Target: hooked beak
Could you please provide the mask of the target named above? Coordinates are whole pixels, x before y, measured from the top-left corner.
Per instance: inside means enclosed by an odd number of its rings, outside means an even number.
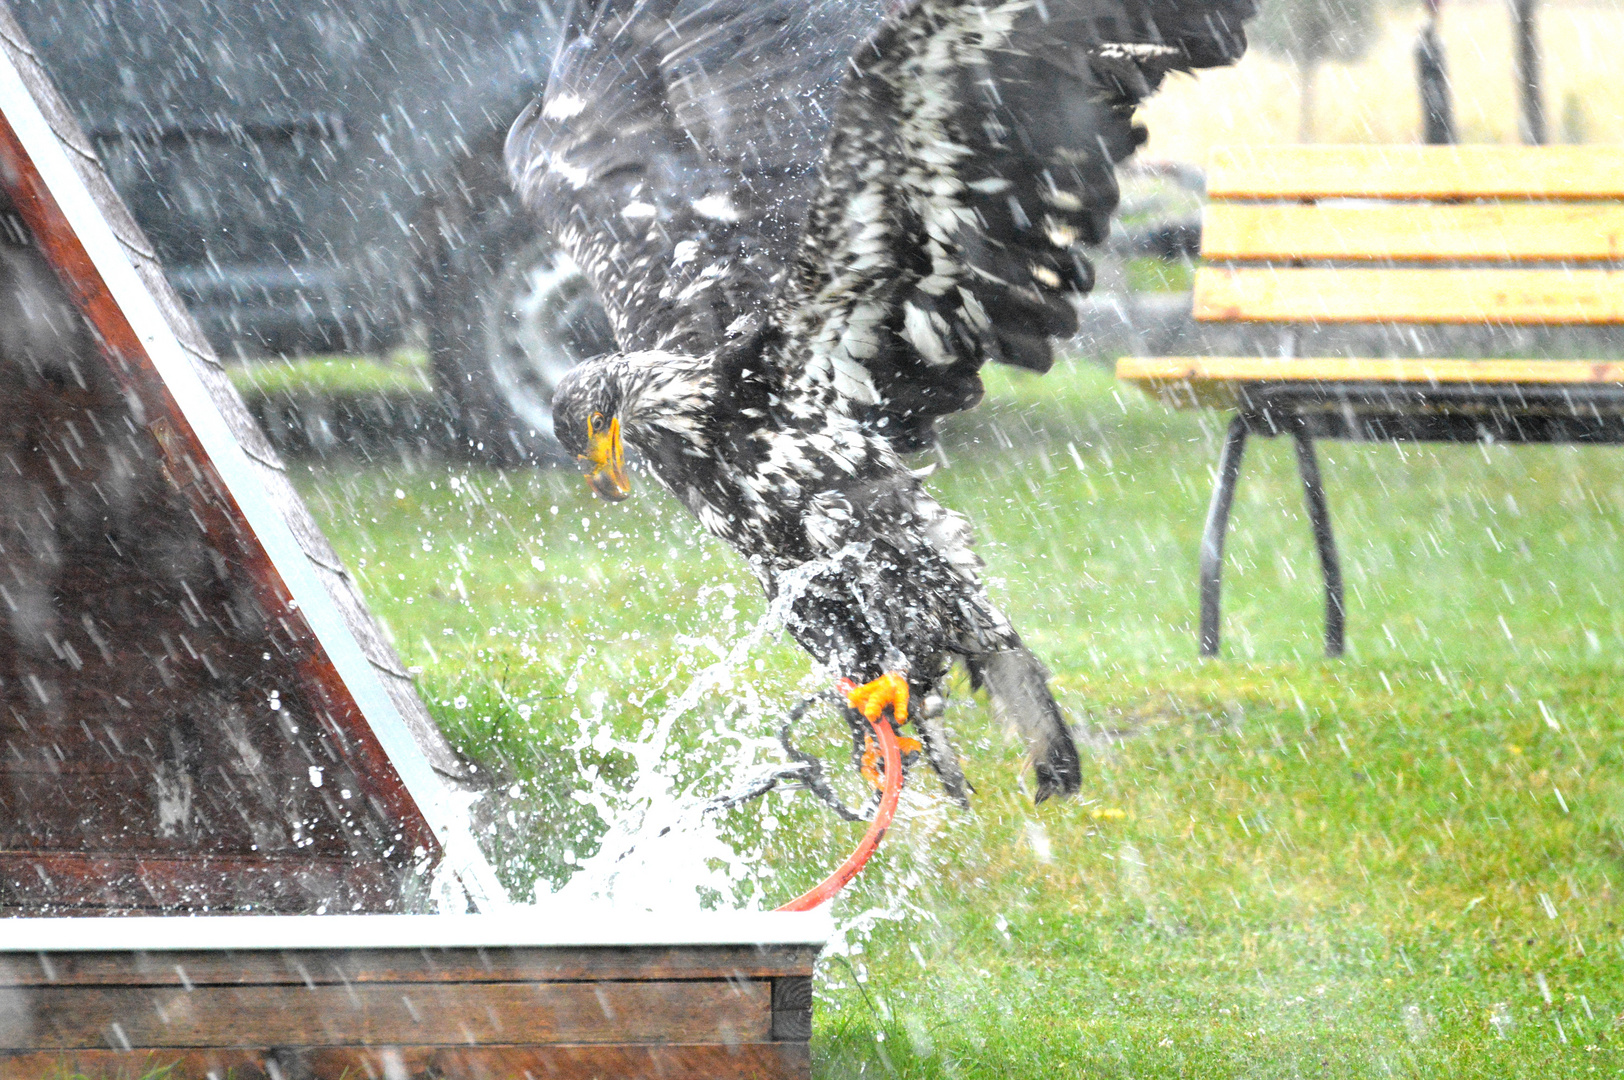
[[[629,480],[625,472],[623,448],[618,417],[611,419],[605,431],[589,433],[587,453],[579,458],[588,468],[586,475],[587,482],[600,497],[610,501],[619,501],[628,497],[631,491]]]

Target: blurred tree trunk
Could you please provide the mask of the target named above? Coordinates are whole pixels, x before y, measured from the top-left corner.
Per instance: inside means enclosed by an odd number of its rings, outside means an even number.
[[[1453,144],[1458,141],[1453,112],[1451,92],[1441,37],[1438,28],[1441,0],[1426,0],[1429,19],[1422,31],[1416,49],[1416,59],[1423,123],[1423,141],[1430,145]]]
[[[1514,24],[1515,75],[1518,84],[1521,106],[1520,134],[1523,142],[1532,145],[1542,145],[1547,141],[1546,124],[1542,99],[1540,65],[1536,21],[1537,0],[1511,0]]]
[[[1299,92],[1298,141],[1306,143],[1315,139],[1318,68],[1325,62],[1350,63],[1362,58],[1379,33],[1378,0],[1262,0],[1258,17],[1247,32],[1260,49],[1290,62],[1295,68]]]

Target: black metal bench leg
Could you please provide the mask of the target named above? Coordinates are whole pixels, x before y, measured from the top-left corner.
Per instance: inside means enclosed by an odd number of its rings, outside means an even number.
[[[1326,598],[1325,629],[1325,654],[1334,659],[1343,655],[1345,642],[1345,614],[1342,576],[1320,472],[1311,437],[1299,428],[1293,432],[1297,454],[1298,470],[1303,485],[1306,504],[1321,566]]]
[[[1215,656],[1219,653],[1220,594],[1223,549],[1248,431],[1245,421],[1237,415],[1230,423],[1218,465],[1218,473],[1204,529],[1200,551],[1200,655]]]

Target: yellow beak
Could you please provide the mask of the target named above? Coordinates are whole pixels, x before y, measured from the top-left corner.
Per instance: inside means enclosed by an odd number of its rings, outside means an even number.
[[[618,417],[610,420],[606,430],[599,432],[589,430],[587,454],[581,456],[580,460],[589,467],[586,476],[587,482],[600,497],[610,501],[620,501],[629,496],[631,489],[625,470],[623,448]]]

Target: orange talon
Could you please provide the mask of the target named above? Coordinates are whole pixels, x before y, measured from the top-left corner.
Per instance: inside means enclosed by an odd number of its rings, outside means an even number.
[[[888,706],[892,709],[894,723],[899,725],[907,722],[909,689],[907,679],[898,672],[889,672],[862,686],[852,686],[849,681],[843,680],[842,687],[846,692],[848,703],[871,722],[878,720]]]
[[[859,771],[863,778],[877,791],[884,791],[883,770],[883,753],[871,734],[864,739],[864,750],[861,756]],[[897,737],[900,754],[906,759],[910,754],[917,754],[923,751],[923,745],[919,740],[909,737]]]

